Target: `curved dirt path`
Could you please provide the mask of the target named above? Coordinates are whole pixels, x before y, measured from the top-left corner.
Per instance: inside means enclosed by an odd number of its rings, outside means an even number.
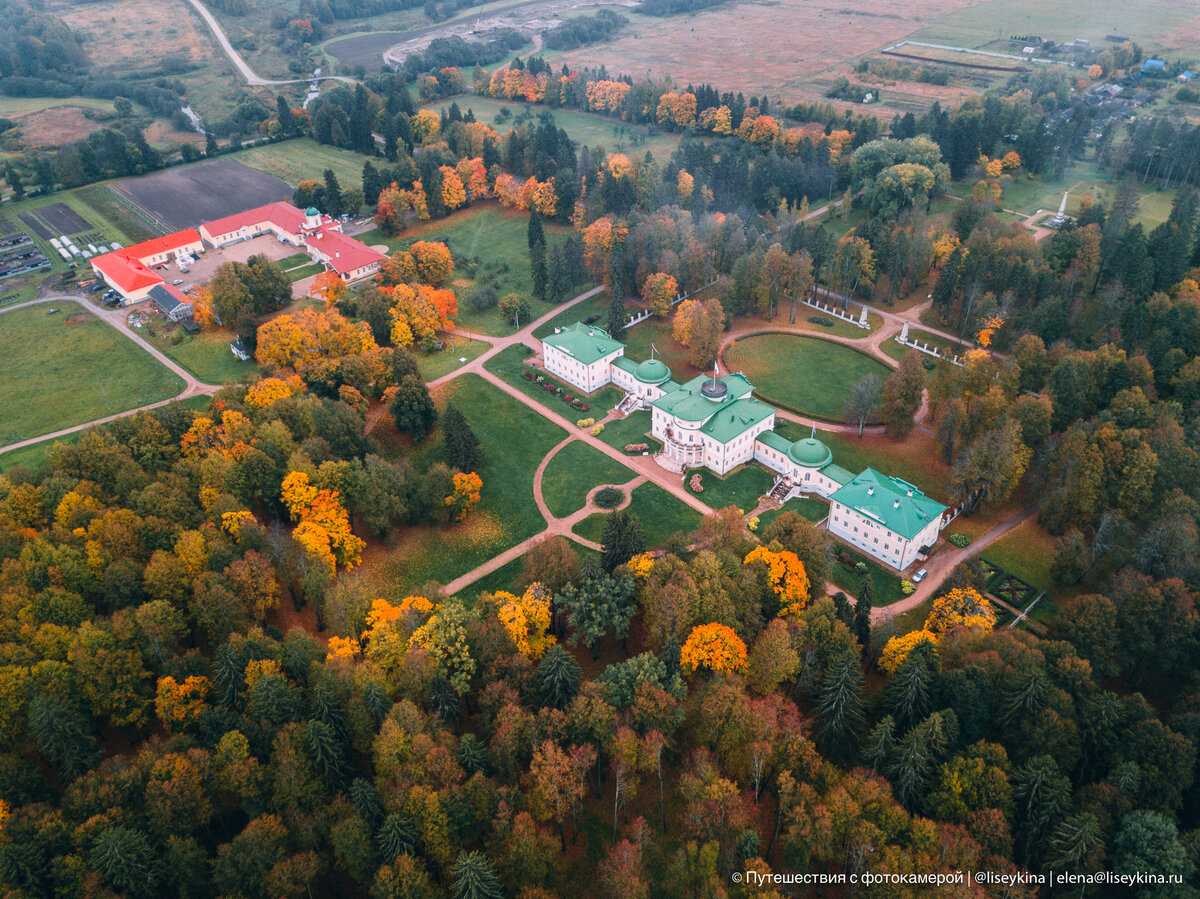
[[[308,83],[312,81],[326,81],[331,80],[354,84],[358,83],[356,79],[343,76],[324,76],[295,79],[265,79],[259,76],[233,46],[216,17],[198,0],[188,0],[188,2],[206,24],[220,47],[248,84],[252,86],[272,86]]]
[[[911,595],[889,605],[872,608],[872,624],[879,624],[920,605],[934,596],[957,565],[978,555],[1007,534],[1036,515],[1036,509],[1022,509],[998,523],[964,548],[952,548],[937,555],[925,566],[928,572],[927,576]]]
[[[184,389],[173,397],[95,419],[76,425],[11,443],[0,447],[0,454],[56,439],[143,412],[153,410],[175,402],[202,395],[210,396],[221,390],[221,385],[212,385],[201,381],[146,340],[128,325],[120,308],[113,310],[96,309],[80,296],[62,295],[36,299],[0,309],[0,315],[29,307],[52,303],[75,303],[87,312],[120,332],[184,382]]]

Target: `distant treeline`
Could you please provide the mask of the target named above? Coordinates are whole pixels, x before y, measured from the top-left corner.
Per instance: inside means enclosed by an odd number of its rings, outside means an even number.
[[[566,21],[549,30],[543,35],[545,48],[552,50],[567,50],[593,43],[604,41],[610,38],[628,23],[628,18],[609,10],[602,10],[592,16],[585,16]]]
[[[719,5],[725,0],[642,0],[637,11],[647,15],[664,16],[695,12]]]
[[[501,61],[513,51],[522,48],[530,42],[526,35],[513,29],[502,29],[492,33],[489,39],[483,42],[470,42],[458,36],[434,39],[423,52],[410,54],[400,68],[400,73],[410,80],[423,73],[447,67],[468,68],[487,65]]]

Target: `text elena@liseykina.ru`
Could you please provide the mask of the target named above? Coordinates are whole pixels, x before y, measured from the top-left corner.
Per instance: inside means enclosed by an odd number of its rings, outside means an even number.
[[[894,873],[878,872],[844,873],[794,872],[779,873],[748,870],[732,873],[732,883],[757,886],[852,884],[866,886],[886,885],[923,886],[961,885],[970,882],[987,886],[1051,885],[1060,886],[1135,886],[1180,885],[1184,882],[1182,875],[1151,872],[1087,872],[1049,871],[1042,873],[985,871],[955,871],[912,873]]]

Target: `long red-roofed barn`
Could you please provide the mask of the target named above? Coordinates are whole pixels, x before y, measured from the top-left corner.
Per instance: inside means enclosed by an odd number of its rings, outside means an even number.
[[[123,296],[126,302],[137,302],[146,298],[154,287],[164,283],[164,278],[152,267],[169,262],[183,256],[189,256],[203,251],[204,247],[200,233],[195,229],[187,229],[120,249],[93,258],[92,267],[97,276]]]
[[[280,201],[201,224],[198,229],[188,229],[98,256],[92,260],[93,270],[129,304],[146,299],[154,288],[166,284],[165,279],[152,267],[204,251],[205,245],[220,248],[270,233],[282,243],[305,250],[314,261],[337,273],[344,282],[351,283],[369,277],[378,272],[386,255],[343,233],[339,222],[313,208],[303,211],[291,204]]]

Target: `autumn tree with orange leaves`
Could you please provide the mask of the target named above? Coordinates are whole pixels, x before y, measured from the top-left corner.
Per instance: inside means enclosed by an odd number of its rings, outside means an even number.
[[[358,566],[365,543],[351,531],[348,512],[342,504],[338,490],[316,487],[304,471],[292,471],[282,480],[280,497],[296,525],[292,537],[312,556],[326,566],[331,574],[335,574],[339,567],[348,570]]]
[[[747,667],[747,652],[745,644],[730,627],[719,623],[708,623],[693,628],[680,651],[680,666],[691,674],[701,668],[706,668],[716,673],[730,673],[744,671]]]
[[[453,255],[445,243],[433,241],[417,241],[410,246],[409,251],[414,261],[417,281],[436,287],[443,287],[454,271]]]
[[[330,308],[337,304],[346,294],[348,289],[344,280],[335,272],[331,270],[322,273],[315,278],[310,291],[312,295],[320,297],[324,301],[326,308]]]
[[[644,303],[649,308],[659,317],[665,319],[670,316],[673,301],[678,294],[678,283],[674,277],[666,273],[658,272],[648,276],[643,284],[641,295]]]

